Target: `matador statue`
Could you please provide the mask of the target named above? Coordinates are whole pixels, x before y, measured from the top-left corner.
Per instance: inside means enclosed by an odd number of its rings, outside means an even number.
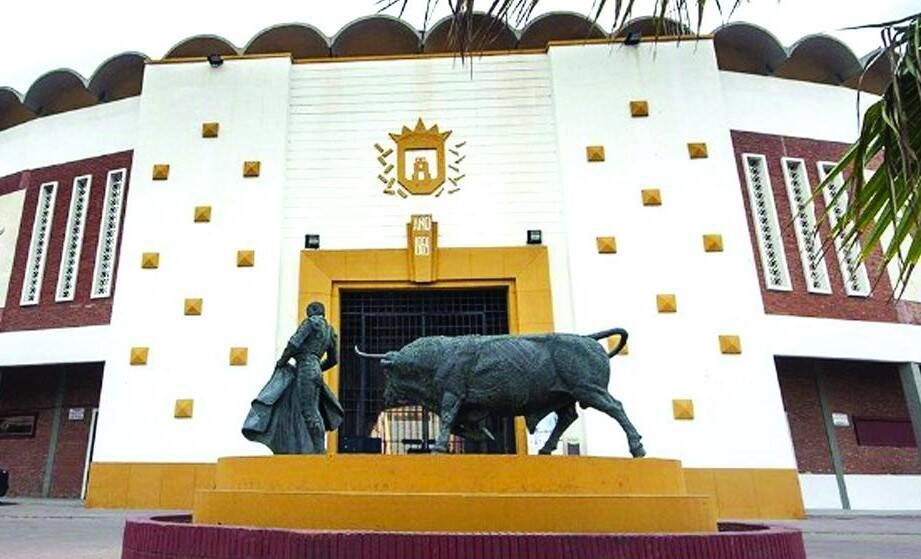
[[[337,364],[338,339],[335,330],[326,320],[324,306],[318,302],[312,302],[307,306],[306,316],[290,339],[275,367],[271,378],[253,402],[242,429],[243,434],[247,439],[264,444],[276,454],[325,454],[325,432],[336,430],[343,420],[344,412],[336,397],[324,382],[322,373]],[[289,364],[293,357],[295,365]]]

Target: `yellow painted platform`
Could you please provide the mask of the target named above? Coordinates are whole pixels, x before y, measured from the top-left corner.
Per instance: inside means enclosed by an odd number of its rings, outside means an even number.
[[[215,489],[196,491],[193,518],[198,523],[332,530],[379,530],[456,532],[501,531],[566,533],[659,532],[707,532],[716,530],[716,509],[711,496],[687,494],[681,462],[673,460],[556,456],[444,455],[390,456],[330,455],[227,458],[219,460],[215,474]]]
[[[199,491],[196,495],[193,519],[194,523],[328,530],[451,532],[619,533],[682,532],[713,532],[716,527],[716,515],[710,496],[625,495],[594,495],[455,493],[389,493],[216,491]]]
[[[300,455],[224,458],[218,461],[215,474],[215,489],[288,491],[338,491],[394,493],[500,493],[599,494],[617,495],[634,494],[673,495],[687,493],[681,462],[677,460],[566,456],[488,455],[459,454],[445,455],[382,455],[339,454],[335,455]]]

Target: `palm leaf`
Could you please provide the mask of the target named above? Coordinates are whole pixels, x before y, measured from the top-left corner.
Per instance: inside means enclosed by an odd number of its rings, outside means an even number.
[[[836,199],[848,194],[849,200],[844,215],[832,226],[832,232],[847,249],[861,242],[860,259],[866,263],[879,250],[884,264],[878,272],[882,275],[890,264],[896,263],[892,293],[898,297],[902,296],[921,254],[921,19],[916,16],[881,25],[884,48],[877,56],[888,56],[893,78],[882,98],[866,110],[859,137],[816,190],[821,191],[834,181],[843,180],[845,187],[838,192]],[[866,169],[874,167],[875,171],[867,177]]]
[[[501,31],[495,24],[475,31],[474,19],[476,14],[474,10],[474,0],[446,0],[450,7],[452,18],[449,30],[449,43],[454,51],[463,59],[480,45],[485,44]],[[655,18],[655,36],[673,33],[680,34],[680,29],[694,29],[699,35],[704,14],[709,0],[656,0],[652,14]],[[519,28],[530,19],[534,11],[540,4],[540,0],[492,0],[484,13],[495,21],[511,22]],[[610,7],[613,17],[612,32],[620,29],[634,17],[634,0],[595,0],[589,15],[594,24]],[[425,2],[426,10],[423,33],[427,33],[430,17],[440,0],[375,0],[381,12],[396,7],[401,17],[411,2]],[[743,0],[732,0],[729,16],[742,4]],[[723,15],[723,9],[719,0],[713,0],[716,10]],[[671,24],[669,20],[674,21],[677,25]]]

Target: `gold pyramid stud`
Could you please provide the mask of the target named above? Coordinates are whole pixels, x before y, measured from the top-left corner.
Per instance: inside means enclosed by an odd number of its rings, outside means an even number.
[[[601,162],[605,161],[605,151],[604,146],[587,146],[586,149],[587,162]]]
[[[726,354],[741,354],[742,352],[740,337],[736,335],[719,335],[719,344],[721,353]]]
[[[618,345],[620,341],[620,336],[612,336],[607,339],[607,345],[608,351],[613,351]],[[624,356],[625,355],[629,355],[629,344],[625,344],[624,346],[616,355]]]
[[[703,244],[705,252],[723,252],[723,240],[721,234],[703,234]]]
[[[676,296],[673,294],[657,294],[656,299],[658,312],[663,313],[673,313],[677,312],[677,307]]]
[[[152,179],[155,180],[167,180],[169,175],[170,168],[170,164],[153,164]]]
[[[202,313],[203,303],[203,299],[199,298],[188,298],[184,300],[184,314],[187,316],[200,316]]]
[[[243,177],[257,177],[260,175],[261,167],[261,161],[245,161],[243,165]]]
[[[598,253],[605,254],[613,254],[617,252],[617,246],[615,237],[611,236],[612,237],[596,237],[596,244]]]
[[[642,189],[642,201],[644,206],[659,206],[662,204],[662,200],[661,193],[659,189]]]
[[[255,254],[255,250],[237,250],[237,256],[236,261],[238,267],[254,267]]]
[[[174,412],[174,418],[181,419],[192,418],[193,415],[194,399],[178,399],[175,401]]]
[[[202,138],[217,138],[219,134],[219,122],[204,122],[202,125]]]
[[[143,252],[141,259],[141,267],[144,269],[157,269],[159,266],[159,252]]]
[[[207,223],[211,221],[211,206],[196,206],[194,210],[194,223]]]
[[[693,400],[687,399],[673,399],[673,417],[677,420],[690,420],[694,419],[694,407]]]
[[[688,143],[688,152],[691,159],[702,159],[708,157],[708,148],[706,143]]]
[[[130,351],[130,355],[129,362],[131,366],[137,366],[146,365],[148,360],[149,348],[147,347],[132,347]]]
[[[229,357],[229,364],[232,366],[243,366],[247,365],[248,357],[248,348],[244,347],[231,347]]]
[[[648,102],[643,100],[630,101],[630,112],[632,117],[646,117],[649,115],[649,111]]]

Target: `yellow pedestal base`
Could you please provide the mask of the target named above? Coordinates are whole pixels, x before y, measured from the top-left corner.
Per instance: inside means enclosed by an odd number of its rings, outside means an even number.
[[[387,456],[333,455],[229,458],[218,461],[214,489],[195,492],[194,521],[200,523],[331,530],[359,530],[453,532],[500,531],[562,533],[571,532],[592,533],[707,532],[716,530],[716,510],[711,497],[687,494],[680,462],[671,460],[570,457],[458,455],[446,456]]]

